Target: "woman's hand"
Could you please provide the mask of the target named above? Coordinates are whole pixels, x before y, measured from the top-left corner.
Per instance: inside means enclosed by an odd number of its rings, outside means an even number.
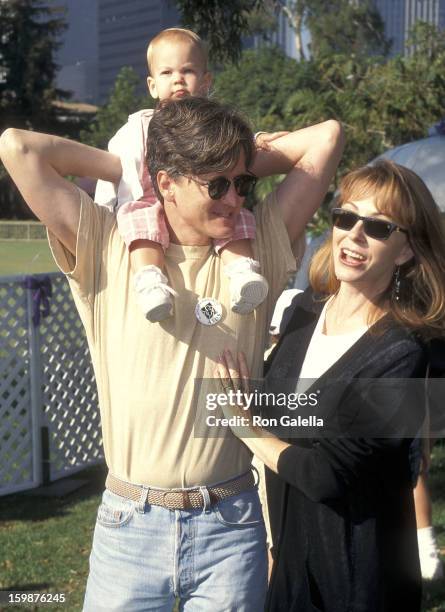
[[[224,350],[218,359],[215,369],[215,375],[220,381],[222,391],[228,395],[228,402],[221,406],[225,417],[230,420],[230,426],[233,432],[237,437],[242,438],[248,435],[252,435],[252,416],[243,398],[243,395],[249,393],[249,371],[244,353],[238,353],[236,364],[234,358],[229,350]]]
[[[222,406],[223,411],[226,418],[237,417],[230,426],[234,434],[243,441],[248,448],[273,471],[277,472],[278,459],[282,451],[290,446],[265,429],[253,425],[251,413],[242,402],[238,403],[228,401],[226,406]],[[249,393],[249,371],[244,353],[238,353],[237,364],[229,350],[225,350],[218,360],[215,370],[215,376],[220,380],[223,391],[231,398],[242,398],[242,393]],[[240,421],[243,416],[246,420],[244,422]]]

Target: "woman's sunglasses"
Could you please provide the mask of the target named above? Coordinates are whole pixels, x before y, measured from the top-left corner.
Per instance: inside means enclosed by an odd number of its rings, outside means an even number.
[[[366,235],[371,238],[379,240],[387,240],[393,232],[402,232],[408,235],[408,231],[391,222],[371,217],[367,217],[361,216],[352,211],[341,208],[334,208],[331,212],[332,222],[335,227],[342,230],[351,230],[359,220],[363,221],[363,228]]]
[[[202,186],[207,187],[209,197],[214,200],[218,200],[228,193],[231,183],[233,182],[237,195],[241,197],[246,197],[252,193],[255,187],[258,178],[252,174],[242,174],[235,177],[231,180],[223,176],[216,177],[207,182],[201,181],[191,176],[183,175]]]

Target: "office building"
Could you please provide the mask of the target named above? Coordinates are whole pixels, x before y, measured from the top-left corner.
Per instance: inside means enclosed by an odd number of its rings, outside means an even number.
[[[146,92],[146,78],[147,74],[146,53],[147,43],[162,29],[179,25],[179,14],[174,3],[167,0],[105,0],[98,0],[98,61],[99,65],[98,80],[98,95],[100,104],[105,102],[114,83],[118,73],[123,66],[131,66],[141,78],[140,93]]]
[[[427,22],[435,25],[441,29],[445,29],[445,0],[374,0],[374,3],[380,14],[385,25],[385,34],[388,40],[392,41],[392,46],[390,51],[390,55],[404,54],[407,52],[406,43],[411,29],[418,20]]]
[[[58,88],[72,92],[72,101],[77,102],[96,103],[98,98],[97,78],[98,62],[97,15],[97,0],[51,0],[47,3],[54,11],[55,15],[64,17],[68,27],[62,35],[61,44],[55,58],[56,62],[59,67],[56,83]]]

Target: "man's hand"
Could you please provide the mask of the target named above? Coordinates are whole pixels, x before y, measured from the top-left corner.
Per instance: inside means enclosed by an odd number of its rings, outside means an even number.
[[[269,176],[275,174],[288,174],[276,189],[277,200],[292,243],[296,241],[303,233],[307,224],[323,201],[340,160],[344,144],[343,130],[340,123],[333,119],[322,123],[277,137],[269,143],[269,150],[258,149],[250,170],[259,177]]]

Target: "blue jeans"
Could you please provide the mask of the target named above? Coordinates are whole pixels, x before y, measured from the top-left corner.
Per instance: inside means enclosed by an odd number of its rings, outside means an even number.
[[[257,489],[251,489],[238,495],[230,497],[207,509],[185,510],[173,510],[146,504],[142,506],[106,490],[99,508],[90,559],[90,570],[84,602],[84,612],[140,612],[145,611],[172,612],[176,598],[180,599],[179,610],[185,612],[259,612],[263,610],[267,586],[266,534]]]

